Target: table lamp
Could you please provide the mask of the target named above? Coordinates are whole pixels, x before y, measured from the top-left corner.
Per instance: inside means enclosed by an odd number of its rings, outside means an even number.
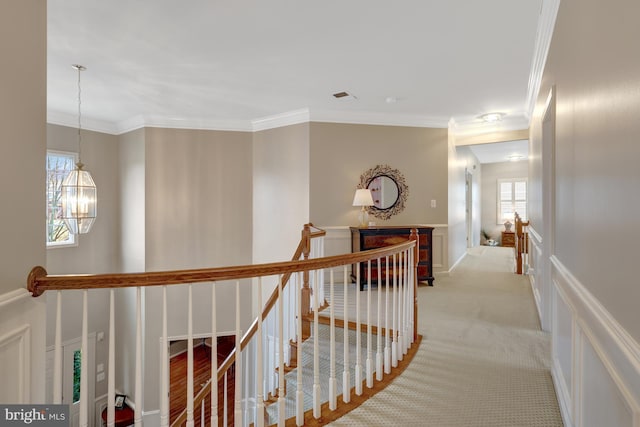
[[[373,198],[370,189],[357,189],[354,196],[353,202],[353,206],[361,206],[361,210],[358,217],[360,225],[360,227],[366,227],[368,223],[368,213],[365,208],[367,206],[373,206],[374,204]]]

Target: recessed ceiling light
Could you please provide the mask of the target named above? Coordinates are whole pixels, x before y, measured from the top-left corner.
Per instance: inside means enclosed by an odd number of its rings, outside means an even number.
[[[521,155],[514,154],[507,157],[511,162],[516,162],[523,159],[525,157]]]
[[[494,123],[502,120],[502,118],[507,114],[505,113],[497,112],[493,112],[491,113],[487,113],[480,116],[478,117],[482,120],[488,123]]]
[[[396,103],[398,98],[390,96],[385,98],[385,102],[389,104]]]

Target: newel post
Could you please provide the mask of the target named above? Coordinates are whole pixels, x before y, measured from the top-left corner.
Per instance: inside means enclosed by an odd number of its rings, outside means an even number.
[[[419,250],[419,241],[418,230],[412,227],[410,235],[410,240],[415,241],[413,263],[413,289],[414,305],[413,328],[413,335],[414,343],[418,338],[418,296],[417,292],[418,274]]]
[[[307,316],[311,314],[311,308],[310,306],[312,291],[309,285],[309,271],[303,271],[303,286],[301,290],[301,309],[302,319],[299,320],[302,322],[302,339],[305,340],[311,336],[311,327]],[[309,224],[305,224],[302,231],[303,253],[303,259],[308,261],[311,249],[311,229]]]

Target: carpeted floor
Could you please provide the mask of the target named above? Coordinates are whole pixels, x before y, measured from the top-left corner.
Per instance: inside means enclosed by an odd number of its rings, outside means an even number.
[[[405,372],[384,390],[350,413],[329,425],[336,426],[427,426],[448,427],[484,426],[491,427],[542,426],[546,427],[563,426],[550,373],[549,334],[541,332],[528,277],[513,274],[513,249],[497,247],[473,248],[449,277],[437,277],[434,287],[420,286],[419,291],[419,332],[424,337],[417,355]]]

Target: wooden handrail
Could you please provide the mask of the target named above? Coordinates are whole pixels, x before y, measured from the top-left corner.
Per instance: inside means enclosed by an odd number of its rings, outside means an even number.
[[[228,267],[141,273],[82,275],[47,275],[44,267],[34,267],[28,278],[28,289],[34,297],[40,296],[47,290],[97,289],[112,288],[143,287],[191,283],[223,281],[268,276],[321,269],[356,263],[384,257],[410,248],[416,244],[411,241],[405,243],[361,252],[297,261],[292,261]]]

